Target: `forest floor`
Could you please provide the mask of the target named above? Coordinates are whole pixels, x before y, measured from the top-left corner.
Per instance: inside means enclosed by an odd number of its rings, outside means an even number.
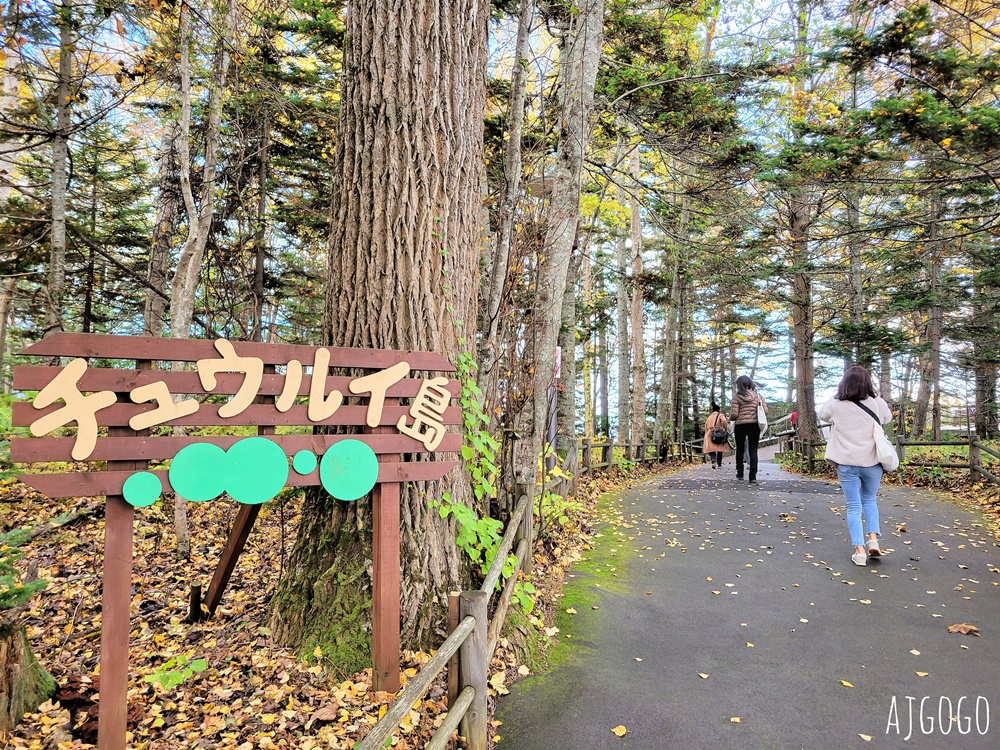
[[[175,560],[170,509],[158,504],[136,512],[130,667],[129,747],[138,750],[180,750],[190,748],[299,748],[349,748],[366,734],[392,701],[393,695],[372,690],[370,670],[345,675],[315,654],[300,654],[275,642],[269,629],[269,600],[281,575],[298,524],[300,497],[293,493],[265,505],[215,617],[198,623],[186,622],[190,586],[209,581],[237,511],[234,502],[190,503],[191,561],[181,563]],[[98,497],[63,502],[46,499],[9,476],[0,480],[0,530],[30,526],[41,533],[23,547],[22,571],[30,564],[35,575],[49,584],[19,609],[3,613],[6,619],[26,625],[35,655],[60,686],[55,697],[24,719],[5,740],[6,749],[90,748],[96,741],[104,505]],[[599,474],[582,480],[566,524],[550,523],[535,548],[536,605],[530,615],[514,617],[491,666],[491,695],[504,694],[507,684],[543,665],[545,646],[559,631],[551,625],[565,571],[591,544],[591,530],[607,513],[618,514],[602,498],[668,466],[647,466]],[[394,735],[394,747],[404,750],[421,747],[447,713],[444,679],[440,679]],[[169,690],[145,680],[178,656],[206,660],[208,668]],[[404,652],[403,684],[432,656],[424,652]],[[81,513],[74,522],[54,528],[46,525],[73,512]]]

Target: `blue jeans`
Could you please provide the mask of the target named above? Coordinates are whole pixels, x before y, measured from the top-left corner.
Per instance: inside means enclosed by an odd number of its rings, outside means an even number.
[[[880,534],[879,515],[876,498],[883,472],[881,464],[868,467],[838,465],[837,470],[840,483],[846,499],[847,521],[852,544],[856,546],[865,546],[865,537],[862,524],[862,509],[868,533]]]

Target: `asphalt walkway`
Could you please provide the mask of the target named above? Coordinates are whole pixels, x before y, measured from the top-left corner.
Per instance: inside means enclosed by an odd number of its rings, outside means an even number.
[[[787,474],[763,454],[758,488],[736,481],[732,456],[720,471],[703,464],[646,483],[623,496],[624,524],[604,529],[591,556],[568,580],[567,600],[588,596],[587,606],[562,616],[553,667],[545,674],[522,679],[499,704],[499,750],[599,750],[603,748],[669,750],[894,748],[996,750],[1000,745],[1000,549],[983,519],[928,491],[883,487],[880,499],[885,556],[863,568],[852,564],[841,490],[830,482]],[[982,636],[949,632],[948,626],[966,623],[977,626]]]

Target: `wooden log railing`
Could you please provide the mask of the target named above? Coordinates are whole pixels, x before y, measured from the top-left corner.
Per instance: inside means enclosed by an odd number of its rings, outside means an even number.
[[[449,667],[449,711],[441,725],[425,747],[430,748],[444,748],[461,722],[469,750],[486,750],[488,743],[487,681],[490,661],[495,650],[519,572],[529,567],[532,532],[530,495],[525,487],[519,487],[516,506],[493,562],[480,589],[453,594],[448,612],[457,614],[448,637],[432,658],[399,694],[384,716],[356,746],[357,750],[377,750],[385,745],[414,704],[422,699],[435,679],[445,667]],[[489,600],[500,581],[503,567],[515,541],[517,564],[512,575],[505,582],[491,622],[488,618]]]

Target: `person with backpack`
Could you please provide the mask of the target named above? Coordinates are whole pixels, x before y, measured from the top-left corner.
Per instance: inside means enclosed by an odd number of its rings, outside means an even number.
[[[743,375],[736,379],[736,393],[731,405],[730,419],[734,426],[734,434],[736,446],[736,461],[737,479],[742,480],[744,476],[744,464],[749,463],[749,484],[757,484],[758,460],[758,450],[760,435],[762,430],[757,411],[762,411],[761,417],[766,416],[767,405],[757,391],[756,385],[749,376]],[[745,460],[744,453],[745,446],[749,452]]]
[[[826,459],[836,466],[840,484],[846,500],[848,530],[855,549],[851,559],[856,565],[865,566],[868,556],[876,557],[882,555],[878,539],[880,535],[879,514],[876,498],[884,470],[877,457],[873,422],[883,426],[892,420],[892,414],[886,402],[878,396],[869,373],[861,366],[852,366],[845,371],[835,396],[817,409],[817,419],[831,425],[826,448]],[[866,526],[868,539],[864,539]]]
[[[711,414],[706,421],[703,442],[703,453],[708,455],[711,461],[713,469],[721,468],[724,455],[732,451],[729,441],[728,419],[721,413],[719,405],[711,401]]]

